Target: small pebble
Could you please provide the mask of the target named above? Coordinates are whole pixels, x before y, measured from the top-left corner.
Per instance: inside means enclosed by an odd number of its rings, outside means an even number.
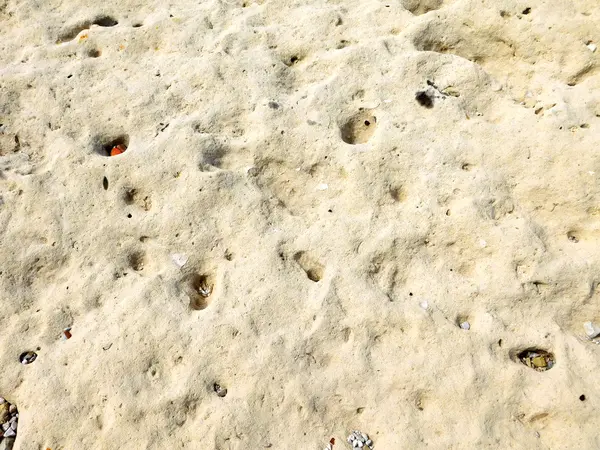
[[[467,321],[460,323],[460,328],[464,330],[470,330],[470,326],[469,322],[465,322]]]
[[[593,43],[589,43],[588,45],[587,43],[587,47],[591,52],[595,52],[597,48],[597,46]]]
[[[17,430],[18,424],[17,422],[13,422],[10,424],[10,428],[16,432]]]
[[[188,260],[188,256],[184,254],[180,254],[176,253],[171,255],[171,257],[174,263],[180,268],[181,268],[186,264]]]
[[[9,429],[10,427],[10,423],[8,422],[3,424],[2,423],[2,427],[1,425],[3,431],[5,431]]]
[[[10,428],[4,432],[4,436],[5,438],[12,437],[16,436],[16,431],[11,428]]]
[[[12,404],[11,404],[9,408],[9,412],[12,414],[17,412],[17,408],[16,405]]]
[[[71,331],[70,333],[71,329],[70,327],[66,328],[65,328],[62,333],[61,339],[66,340],[70,339],[72,336]]]
[[[586,334],[590,339],[594,339],[600,335],[600,327],[598,326],[594,323],[590,321],[583,323],[583,326]]]
[[[0,404],[6,403],[5,402],[6,400],[4,398],[0,397]]]
[[[427,310],[429,305],[427,301],[424,301],[420,303],[420,307],[425,310]]]

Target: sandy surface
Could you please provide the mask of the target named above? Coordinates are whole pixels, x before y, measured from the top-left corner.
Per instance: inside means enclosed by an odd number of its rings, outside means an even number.
[[[526,2],[486,0],[303,1],[106,1],[0,1],[0,394],[20,408],[16,450],[127,449],[322,449],[335,436],[335,450],[349,447],[345,438],[355,428],[370,434],[377,449],[599,449],[600,347],[587,339],[582,323],[600,320],[600,133],[600,11],[596,0]],[[528,347],[552,352],[557,364],[543,373],[527,367],[514,355]],[[116,141],[128,145],[126,153],[108,158],[103,147]],[[22,366],[18,357],[27,350],[38,353],[35,362]],[[228,390],[224,398],[215,393],[214,383]],[[73,337],[59,338],[68,326]]]

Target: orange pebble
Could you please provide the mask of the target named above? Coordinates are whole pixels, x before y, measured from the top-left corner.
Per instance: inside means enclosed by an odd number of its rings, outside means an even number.
[[[113,147],[110,152],[110,156],[116,156],[125,152],[126,150],[126,149],[125,145],[121,144],[120,144]]]

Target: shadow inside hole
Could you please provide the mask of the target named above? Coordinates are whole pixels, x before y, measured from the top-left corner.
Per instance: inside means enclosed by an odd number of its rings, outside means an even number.
[[[94,151],[99,154],[106,157],[110,157],[112,149],[118,146],[122,146],[127,150],[129,146],[129,135],[121,135],[115,138],[111,139],[99,137],[95,138]]]
[[[340,128],[341,136],[343,142],[353,145],[366,143],[373,135],[375,131],[377,122],[376,117],[369,112],[363,110],[348,119]]]
[[[304,271],[309,280],[315,282],[319,282],[323,278],[324,274],[324,267],[317,261],[312,258],[305,252],[298,252],[294,255],[294,259],[298,264]]]
[[[103,27],[112,27],[117,25],[118,21],[112,17],[108,16],[100,16],[93,21],[92,24],[97,25]]]
[[[419,104],[420,105],[428,109],[429,109],[433,108],[434,104],[433,98],[431,95],[424,91],[420,91],[415,94],[415,99]]]
[[[300,62],[302,60],[302,56],[300,55],[293,55],[289,57],[289,59],[283,61],[284,64],[289,67],[293,66]]]
[[[88,57],[96,58],[101,56],[101,51],[98,49],[92,49],[87,52]]]
[[[208,274],[201,274],[195,273],[188,277],[188,285],[190,301],[190,307],[195,310],[202,310],[207,308],[211,302],[215,283],[214,277]]]
[[[144,252],[135,252],[131,254],[130,254],[128,258],[130,267],[135,271],[142,271],[144,268],[146,264],[146,256]]]
[[[539,348],[532,347],[521,350],[516,349],[510,352],[510,357],[515,361],[519,361],[526,366],[539,372],[550,370],[556,363],[556,359],[553,353]]]

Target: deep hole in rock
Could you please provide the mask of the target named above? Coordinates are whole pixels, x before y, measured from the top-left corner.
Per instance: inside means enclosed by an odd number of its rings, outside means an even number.
[[[95,149],[97,153],[103,156],[109,157],[113,156],[117,156],[123,153],[128,150],[129,144],[129,135],[120,135],[115,138],[111,139],[96,138]]]
[[[347,120],[340,128],[341,136],[342,140],[346,143],[354,145],[368,142],[375,132],[377,119],[370,111],[364,110],[359,110],[359,112]]]
[[[195,310],[202,310],[207,308],[211,302],[213,297],[216,281],[214,275],[207,273],[195,273],[189,276],[188,275],[186,282],[190,300],[190,307]]]
[[[427,92],[423,91],[420,91],[416,93],[415,98],[418,103],[422,106],[428,109],[429,109],[433,108],[434,104],[433,99]]]
[[[112,27],[117,25],[118,21],[115,19],[109,16],[101,16],[97,18],[91,23],[103,27]]]
[[[536,348],[528,348],[521,351],[513,352],[513,359],[517,358],[520,362],[528,367],[540,372],[550,370],[556,363],[555,357],[552,353],[542,349]]]

